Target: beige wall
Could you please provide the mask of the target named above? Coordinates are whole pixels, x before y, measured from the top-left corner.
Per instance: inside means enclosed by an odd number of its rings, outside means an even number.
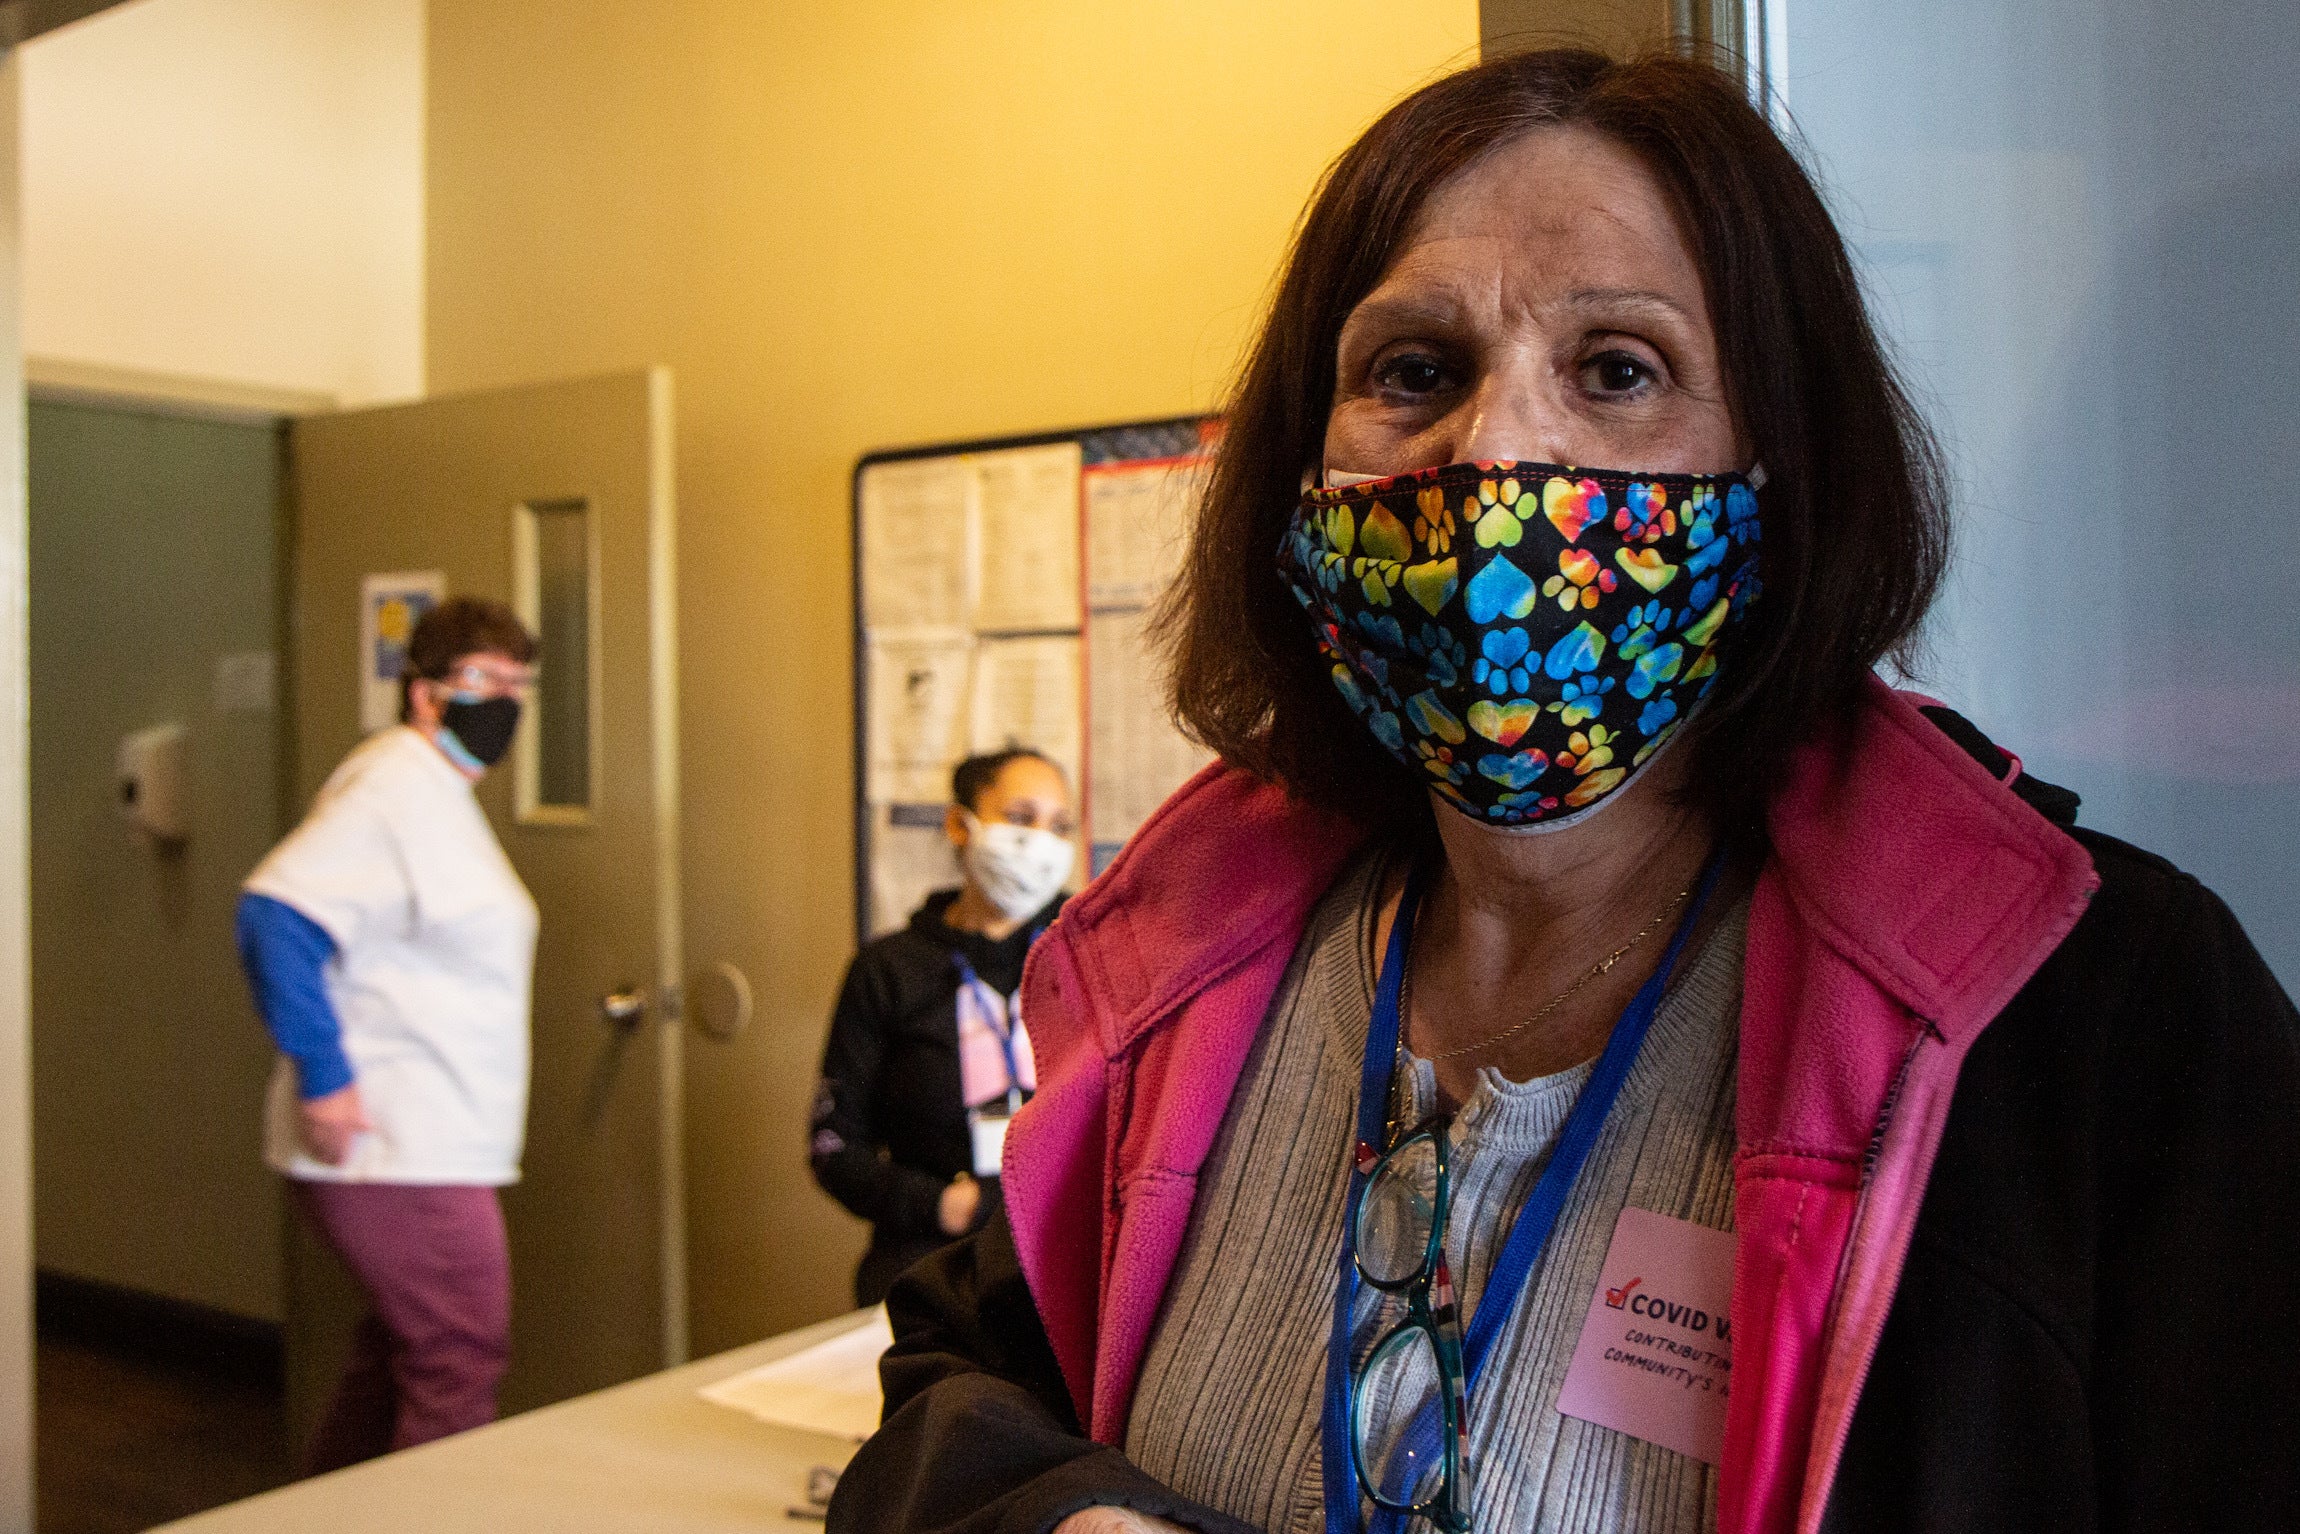
[[[758,984],[758,1020],[736,1044],[690,1043],[696,1347],[708,1350],[844,1308],[860,1229],[814,1189],[803,1164],[802,1124],[831,995],[852,947],[848,471],[869,447],[1189,412],[1216,404],[1300,207],[1322,168],[1387,102],[1437,71],[1476,58],[1475,0],[1183,0],[1155,8],[1040,0],[986,0],[965,6],[761,5],[752,0],[431,0],[429,48],[428,373],[439,391],[665,361],[678,373],[688,952],[697,967],[730,957]]]
[[[222,379],[324,393],[351,402],[409,397],[423,392],[423,0],[138,0],[32,41],[23,48],[25,344],[33,355],[145,372]]]

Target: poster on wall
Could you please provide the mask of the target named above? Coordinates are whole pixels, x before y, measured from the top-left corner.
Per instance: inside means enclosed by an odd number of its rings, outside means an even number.
[[[399,722],[401,683],[408,643],[419,619],[445,598],[446,583],[443,571],[423,571],[368,574],[362,580],[360,635],[360,729],[366,735]]]

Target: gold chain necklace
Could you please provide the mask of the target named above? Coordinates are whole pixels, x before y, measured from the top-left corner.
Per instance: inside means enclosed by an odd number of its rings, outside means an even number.
[[[1530,1016],[1495,1035],[1463,1047],[1422,1057],[1433,1063],[1492,1048],[1542,1021],[1578,992],[1610,971],[1612,967],[1663,925],[1688,900],[1695,886],[1688,884],[1640,930]],[[1401,979],[1400,1010],[1402,1023],[1401,1041],[1410,1024],[1410,997],[1412,956],[1410,942]]]

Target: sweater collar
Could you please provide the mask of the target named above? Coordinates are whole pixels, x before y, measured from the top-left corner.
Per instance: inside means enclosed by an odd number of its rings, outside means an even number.
[[[2006,1005],[2034,967],[2036,953],[2063,938],[2098,882],[2083,849],[1922,715],[1917,701],[1872,678],[1844,734],[1800,747],[1768,815],[1774,868],[1801,912],[1830,943],[1912,1011],[1939,1026],[1976,1031]],[[1271,784],[1217,762],[1196,775],[1143,826],[1109,870],[1069,904],[1055,930],[1098,981],[1095,1011],[1105,1050],[1119,1050],[1206,984],[1273,944],[1296,940],[1313,906],[1368,835],[1362,827],[1294,800]]]

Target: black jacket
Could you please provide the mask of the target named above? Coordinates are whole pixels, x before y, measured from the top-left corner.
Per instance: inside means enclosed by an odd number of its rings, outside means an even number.
[[[1822,1527],[1831,1534],[2066,1534],[2096,1530],[2230,1533],[2300,1528],[2300,1019],[2224,904],[2188,875],[2120,841],[2072,827],[2102,877],[2099,892],[2070,936],[1976,1043],[1963,1069],[1896,1298],[1858,1408]],[[1239,1523],[1183,1500],[1083,1435],[1001,1219],[906,1277],[889,1299],[899,1342],[882,1365],[888,1419],[843,1477],[828,1526],[855,1534],[1040,1534],[1082,1507],[1121,1503],[1203,1531],[1240,1534]],[[2023,779],[2024,798],[2064,823],[2074,815],[2074,795]],[[1959,720],[1942,725],[1985,762],[1995,751]]]
[[[818,1183],[851,1212],[873,1223],[873,1241],[857,1279],[860,1302],[876,1303],[895,1274],[950,1240],[939,1227],[941,1190],[973,1164],[958,1055],[956,999],[962,981],[955,957],[962,954],[986,983],[1006,996],[1018,989],[1022,962],[1033,935],[1054,918],[1061,896],[1008,939],[997,941],[947,926],[942,919],[958,891],[930,895],[904,929],[868,942],[848,967],[826,1044],[810,1125],[810,1162]],[[986,1179],[977,1227],[988,1220],[998,1204],[996,1179]]]

